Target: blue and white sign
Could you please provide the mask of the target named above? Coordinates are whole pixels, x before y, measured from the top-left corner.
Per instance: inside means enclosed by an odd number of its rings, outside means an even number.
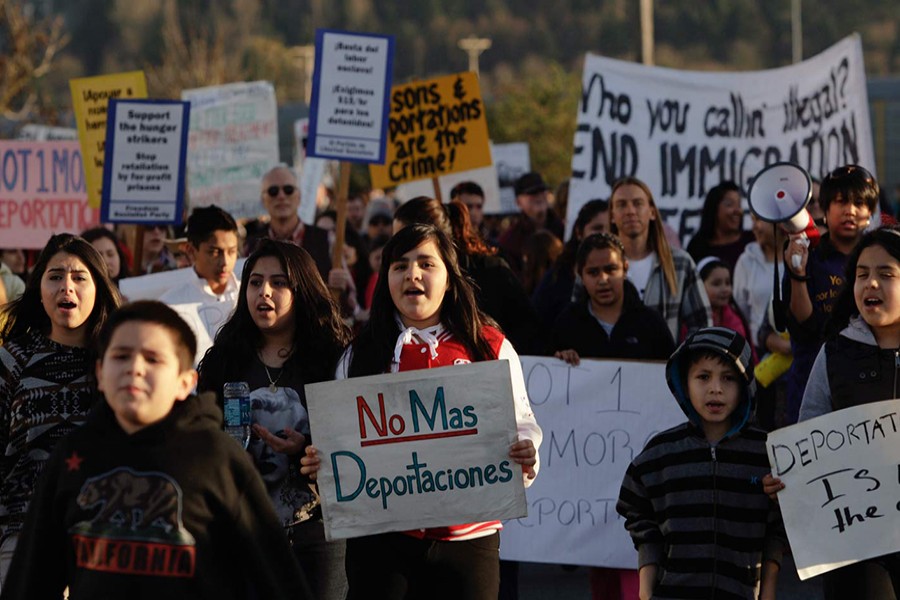
[[[355,162],[380,164],[384,162],[389,106],[388,100],[391,88],[394,45],[394,37],[319,29],[316,34],[314,75],[310,111],[310,124],[306,155]]]
[[[102,222],[110,223],[155,224],[179,224],[182,218],[187,141],[190,106],[187,102],[163,100],[121,100],[111,99],[109,103],[106,142],[106,160],[104,164],[101,209]]]

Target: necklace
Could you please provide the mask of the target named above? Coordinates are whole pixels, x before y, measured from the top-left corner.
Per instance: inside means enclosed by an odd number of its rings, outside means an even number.
[[[284,371],[284,367],[282,367],[278,374],[276,378],[273,379],[266,364],[262,363],[267,377],[270,383],[269,388],[270,392],[275,393],[277,389],[277,384],[281,377]]]

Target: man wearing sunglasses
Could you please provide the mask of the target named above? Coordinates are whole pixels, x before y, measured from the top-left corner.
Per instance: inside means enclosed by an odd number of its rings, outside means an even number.
[[[249,230],[244,252],[248,256],[255,248],[260,238],[264,237],[293,243],[304,248],[313,258],[323,279],[327,282],[331,264],[327,232],[319,227],[304,224],[299,217],[300,193],[296,177],[291,169],[282,165],[273,168],[263,176],[261,184],[261,203],[271,218],[268,227],[261,227],[251,234]]]
[[[341,291],[341,307],[345,315],[353,315],[357,312],[356,292],[352,276],[347,269],[334,269],[331,265],[330,243],[327,231],[314,225],[306,225],[299,217],[298,211],[301,199],[297,179],[292,170],[286,166],[280,165],[273,168],[263,176],[261,184],[261,202],[271,218],[268,227],[259,228],[253,233],[248,232],[245,248],[245,254],[249,255],[255,248],[260,238],[264,237],[293,243],[305,249],[313,258],[321,275],[328,286]]]

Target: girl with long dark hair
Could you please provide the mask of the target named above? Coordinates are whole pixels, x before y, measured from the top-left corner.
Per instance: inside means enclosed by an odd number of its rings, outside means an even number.
[[[198,391],[213,391],[222,399],[224,383],[232,381],[246,381],[250,389],[253,437],[248,448],[260,472],[316,598],[340,600],[346,592],[344,568],[345,545],[343,541],[326,542],[318,493],[311,481],[299,473],[296,458],[310,441],[309,421],[304,390],[305,384],[332,379],[337,361],[349,339],[349,331],[313,260],[305,250],[290,243],[262,239],[244,265],[237,305],[233,314],[220,330],[199,366]]]
[[[51,451],[59,439],[85,422],[88,412],[98,397],[94,375],[94,344],[105,321],[121,302],[118,291],[107,275],[107,269],[99,253],[85,240],[71,234],[57,234],[50,239],[39,256],[21,297],[0,309],[0,447],[0,583],[4,579],[38,478]]]
[[[341,378],[414,370],[501,358],[509,360],[519,441],[510,446],[509,458],[522,466],[522,475],[527,486],[537,474],[537,451],[542,435],[530,407],[518,356],[510,343],[477,308],[474,292],[458,265],[456,251],[450,237],[432,225],[414,224],[402,228],[386,246],[369,322],[343,355],[336,375]],[[449,525],[444,527],[355,538],[348,541],[348,574],[351,598],[412,598],[497,599],[499,584],[499,521]],[[320,460],[314,448],[308,448],[301,461],[303,473],[316,474]]]

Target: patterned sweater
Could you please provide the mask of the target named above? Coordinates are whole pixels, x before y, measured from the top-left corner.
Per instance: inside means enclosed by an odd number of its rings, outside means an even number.
[[[0,541],[20,531],[34,490],[52,449],[61,438],[83,423],[97,396],[86,349],[63,346],[38,333],[30,333],[0,346],[0,447],[4,451],[0,461]]]

